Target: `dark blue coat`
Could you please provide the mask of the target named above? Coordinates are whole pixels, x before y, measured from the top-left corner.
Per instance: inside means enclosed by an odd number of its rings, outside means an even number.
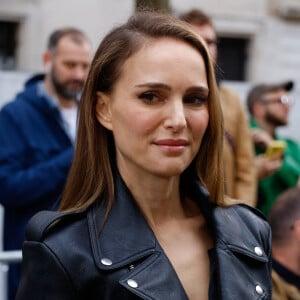
[[[61,194],[73,155],[73,146],[71,141],[62,126],[62,121],[59,111],[50,104],[38,91],[38,84],[44,78],[40,75],[32,78],[26,83],[24,91],[18,94],[15,100],[5,105],[0,112],[0,202],[4,207],[4,250],[20,249],[24,238],[25,226],[32,215],[41,210],[57,208],[59,198]]]
[[[119,177],[116,182],[115,201],[102,230],[100,230],[106,206],[98,208],[95,206],[81,213],[68,214],[41,212],[34,217],[28,225],[27,238],[23,247],[23,273],[16,300],[57,300],[82,300],[86,299],[127,300],[139,299],[156,300],[187,300],[188,298],[174,269],[131,196],[123,181]],[[215,243],[209,300],[250,300],[259,299],[271,300],[271,235],[269,226],[258,211],[242,205],[237,205],[225,208],[213,206],[200,185],[196,183],[189,187],[189,194],[199,205],[215,237]]]

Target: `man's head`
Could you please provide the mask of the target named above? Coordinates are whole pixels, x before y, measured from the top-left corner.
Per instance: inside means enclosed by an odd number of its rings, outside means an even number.
[[[211,18],[202,11],[198,9],[192,9],[192,10],[183,14],[179,16],[180,19],[190,24],[196,31],[205,41],[208,47],[211,56],[215,63],[217,59],[217,36],[216,31],[212,22]]]
[[[49,90],[50,94],[53,93],[57,95],[59,99],[66,100],[73,100],[77,98],[83,87],[87,74],[91,57],[91,45],[88,39],[83,32],[75,28],[64,28],[54,31],[50,36],[48,42],[48,48],[43,57],[46,73],[46,86]]]
[[[292,104],[292,98],[287,94],[292,90],[294,85],[292,81],[289,81],[276,84],[260,84],[255,86],[249,91],[247,99],[247,106],[250,114],[257,123],[264,129],[272,128],[274,129],[279,126],[283,126],[287,125],[288,121],[288,114]]]
[[[299,250],[298,255],[300,256],[300,187],[295,187],[289,189],[279,196],[276,201],[270,212],[269,217],[269,222],[272,230],[272,234],[273,244],[274,249],[290,248],[295,246]]]

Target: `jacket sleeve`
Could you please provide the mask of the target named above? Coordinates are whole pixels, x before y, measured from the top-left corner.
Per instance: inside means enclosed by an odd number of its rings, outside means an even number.
[[[69,169],[73,155],[73,147],[71,143],[68,147],[57,149],[57,151],[48,151],[47,146],[42,144],[41,147],[45,147],[44,153],[37,153],[33,145],[27,145],[21,130],[15,119],[19,117],[12,115],[11,111],[3,110],[0,113],[0,203],[6,207],[22,208],[29,205],[33,205],[42,199],[46,200],[57,195],[57,191],[61,191],[65,182]],[[28,136],[36,134],[28,132]]]
[[[63,266],[53,252],[43,243],[30,241],[25,241],[23,248],[23,253],[22,272],[21,279],[17,293],[16,300],[52,300],[56,299],[63,300],[74,300],[78,299],[78,296],[71,281],[71,280]]]

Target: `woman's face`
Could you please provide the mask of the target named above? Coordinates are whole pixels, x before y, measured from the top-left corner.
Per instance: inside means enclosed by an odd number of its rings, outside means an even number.
[[[209,92],[204,61],[199,52],[186,43],[172,38],[162,38],[149,41],[137,52],[127,59],[122,69],[122,73],[113,90],[109,95],[98,92],[97,117],[100,123],[112,132],[115,140],[117,165],[121,174],[130,174],[143,175],[148,174],[166,177],[180,175],[189,165],[197,153],[208,124],[209,117],[208,110],[208,96]]]

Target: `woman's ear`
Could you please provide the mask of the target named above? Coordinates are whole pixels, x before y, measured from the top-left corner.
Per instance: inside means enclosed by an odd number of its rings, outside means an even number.
[[[108,95],[102,92],[97,92],[96,95],[97,95],[96,110],[96,116],[99,123],[107,129],[112,131],[112,122],[111,107],[111,103]]]

